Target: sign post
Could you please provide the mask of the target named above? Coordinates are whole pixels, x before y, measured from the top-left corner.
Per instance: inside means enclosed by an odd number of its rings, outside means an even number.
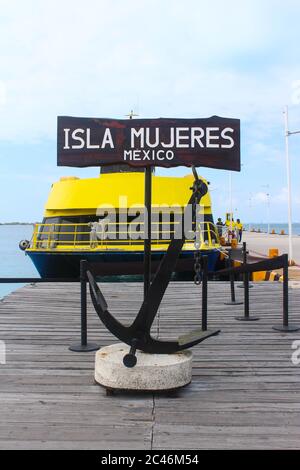
[[[151,245],[152,213],[152,209],[151,205],[152,197],[152,167],[145,167],[145,192],[144,213],[144,300],[148,293],[150,285],[151,277]]]

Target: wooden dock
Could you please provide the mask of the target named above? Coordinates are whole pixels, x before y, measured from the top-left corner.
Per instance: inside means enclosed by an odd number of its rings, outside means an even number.
[[[224,449],[254,449],[300,448],[300,366],[291,364],[292,342],[300,339],[300,333],[282,334],[272,330],[272,325],[281,321],[282,305],[282,284],[268,282],[256,284],[250,291],[251,312],[260,317],[260,321],[247,323],[235,321],[234,316],[242,312],[243,306],[230,307],[222,304],[229,296],[229,286],[224,282],[210,282],[209,287],[209,326],[221,328],[221,333],[194,348],[193,383],[175,394],[117,394],[109,398],[103,389],[93,382],[94,353],[71,353],[68,346],[78,340],[80,335],[79,284],[40,284],[19,289],[0,302],[0,340],[5,341],[7,349],[7,364],[0,366],[0,449],[6,449]],[[199,325],[201,289],[190,283],[172,283],[168,289],[153,331],[164,337],[173,337]],[[136,315],[142,298],[142,284],[111,284],[107,283],[102,286],[112,312],[125,322]],[[110,344],[114,339],[99,322],[89,300],[89,339],[104,345]],[[290,289],[290,319],[300,324],[300,289]],[[240,298],[244,291],[237,288],[237,294]]]

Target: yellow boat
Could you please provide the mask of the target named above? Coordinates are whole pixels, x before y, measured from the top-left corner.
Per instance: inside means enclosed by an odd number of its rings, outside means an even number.
[[[41,277],[45,278],[66,277],[78,278],[81,259],[99,263],[102,276],[121,275],[138,275],[143,273],[143,237],[134,240],[130,235],[131,225],[134,218],[131,214],[136,210],[143,218],[144,196],[144,175],[142,171],[132,170],[120,171],[120,167],[108,167],[103,169],[98,177],[83,179],[75,177],[63,177],[53,184],[46,204],[43,222],[35,225],[31,242],[21,242],[20,246],[32,260]],[[177,222],[176,211],[181,212],[190,198],[193,176],[190,174],[183,177],[169,177],[152,175],[152,209],[154,221],[152,225],[152,271],[156,269],[169,244]],[[202,220],[199,224],[200,234],[200,251],[208,255],[209,270],[214,270],[219,254],[220,244],[217,230],[214,224],[209,191],[201,200]],[[193,272],[195,245],[193,240],[187,239],[177,263],[175,275],[191,276]],[[168,210],[170,217],[169,230],[163,230],[166,226],[164,215]],[[116,209],[116,219],[111,222],[106,216]],[[99,236],[99,223],[102,231],[105,217],[105,236]],[[143,232],[143,224],[141,224],[141,235]]]

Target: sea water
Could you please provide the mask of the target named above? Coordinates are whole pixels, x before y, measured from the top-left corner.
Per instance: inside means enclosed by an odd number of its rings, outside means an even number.
[[[33,232],[33,225],[0,225],[0,277],[40,277],[29,257],[25,255],[25,252],[20,250],[18,245],[19,245],[20,240],[25,239],[30,240]],[[0,284],[0,299],[12,291],[22,286],[21,284]]]
[[[253,229],[257,230],[260,229],[262,233],[263,232],[268,232],[268,224],[264,223],[257,223],[254,222],[250,223],[245,223],[244,226],[246,230]],[[270,229],[270,233],[274,229],[277,234],[280,234],[281,230],[284,230],[285,233],[288,234],[288,224],[284,223],[270,223],[269,225]],[[294,223],[292,226],[292,231],[293,235],[300,236],[300,223]]]

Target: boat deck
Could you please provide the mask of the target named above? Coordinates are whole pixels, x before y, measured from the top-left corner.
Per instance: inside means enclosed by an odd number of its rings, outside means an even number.
[[[7,365],[0,365],[0,449],[146,449],[257,448],[300,448],[300,366],[293,365],[291,361],[293,340],[300,340],[300,333],[282,334],[272,330],[272,325],[281,321],[282,303],[282,285],[278,283],[257,283],[250,291],[251,312],[261,317],[260,321],[247,323],[235,321],[234,316],[241,313],[243,306],[224,306],[223,301],[229,298],[229,286],[224,282],[210,282],[209,287],[209,326],[221,328],[221,333],[194,348],[193,383],[174,394],[118,394],[107,397],[104,389],[93,382],[94,353],[71,353],[67,347],[79,338],[79,284],[47,284],[29,285],[17,290],[0,302],[0,339],[7,344]],[[190,283],[172,283],[168,289],[154,329],[161,336],[175,336],[199,325],[201,289]],[[112,312],[125,321],[134,316],[138,309],[142,298],[142,284],[107,284],[102,285]],[[89,300],[89,339],[99,341],[101,345],[110,344],[114,339],[99,322]],[[300,323],[300,289],[290,289],[291,320]],[[237,294],[240,298],[244,291],[237,288]]]

